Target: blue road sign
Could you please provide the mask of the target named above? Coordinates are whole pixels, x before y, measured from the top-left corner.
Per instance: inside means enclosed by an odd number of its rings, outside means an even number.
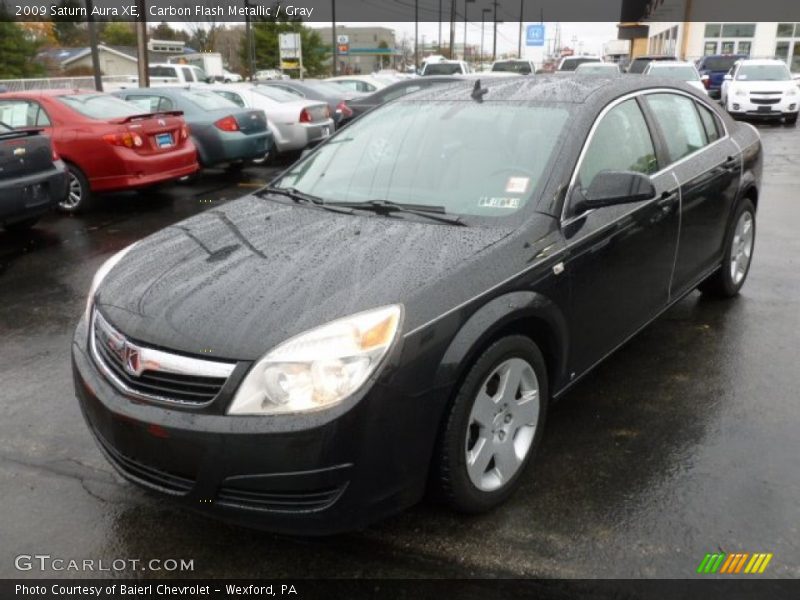
[[[545,27],[542,23],[538,25],[528,25],[526,29],[526,46],[544,46],[545,36]]]

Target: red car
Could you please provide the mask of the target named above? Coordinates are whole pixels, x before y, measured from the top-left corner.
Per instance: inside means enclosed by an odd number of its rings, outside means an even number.
[[[77,212],[89,206],[94,193],[121,190],[139,189],[188,176],[199,170],[196,150],[180,112],[142,114],[141,108],[108,94],[81,90],[48,90],[0,94],[0,120],[14,127],[43,129],[51,138],[55,149],[67,166],[69,173],[69,195],[58,205],[66,212]]]

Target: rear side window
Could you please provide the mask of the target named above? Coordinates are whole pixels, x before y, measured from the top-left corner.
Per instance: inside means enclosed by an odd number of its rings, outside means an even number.
[[[632,99],[624,102],[610,110],[602,119],[595,131],[585,155],[579,171],[580,186],[587,189],[595,176],[602,171],[632,171],[650,174],[658,171],[658,163],[652,138],[643,115],[636,101]]]
[[[0,100],[0,121],[13,128],[24,128],[45,127],[50,126],[50,121],[45,111],[38,103],[25,100]]]
[[[674,162],[700,149],[707,144],[707,140],[705,130],[695,106],[695,101],[685,96],[675,94],[662,93],[647,95],[647,101],[653,112],[666,142],[670,161]]]
[[[193,71],[188,67],[182,67],[181,69],[183,73],[184,79],[186,81],[191,82],[196,81]]]
[[[722,127],[717,116],[713,114],[711,110],[701,104],[697,103],[697,109],[700,115],[709,143],[713,142],[721,138],[722,132]]]

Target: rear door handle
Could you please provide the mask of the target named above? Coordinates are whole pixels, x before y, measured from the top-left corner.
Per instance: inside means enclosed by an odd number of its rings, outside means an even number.
[[[739,168],[739,159],[736,157],[728,157],[727,160],[722,163],[721,167],[727,171],[735,170]]]

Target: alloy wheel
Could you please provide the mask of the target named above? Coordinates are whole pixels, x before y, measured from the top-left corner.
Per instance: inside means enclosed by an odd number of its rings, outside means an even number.
[[[474,401],[468,421],[465,452],[467,469],[470,480],[481,491],[490,492],[500,488],[512,479],[523,463],[531,448],[540,414],[540,399],[538,382],[533,368],[527,361],[520,358],[511,358],[499,364],[484,381]]]
[[[742,281],[746,274],[751,260],[753,247],[754,237],[753,216],[749,211],[745,211],[740,216],[736,226],[732,242],[730,264],[731,279],[736,286]]]
[[[75,209],[81,203],[83,196],[83,190],[80,182],[74,173],[70,172],[69,175],[69,184],[67,197],[58,204],[64,209],[69,210]]]

